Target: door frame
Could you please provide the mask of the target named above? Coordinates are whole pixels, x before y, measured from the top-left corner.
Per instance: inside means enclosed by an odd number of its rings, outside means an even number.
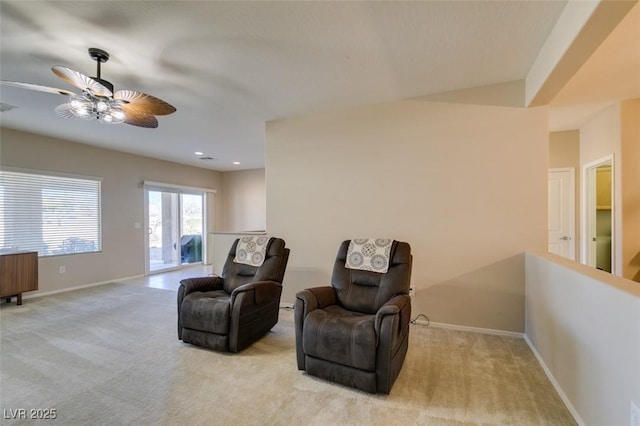
[[[209,230],[213,225],[213,212],[210,208],[210,204],[216,192],[216,189],[170,184],[152,181],[143,181],[142,185],[143,191],[143,212],[144,218],[143,222],[144,256],[144,267],[145,275],[167,272],[173,270],[178,270],[183,267],[181,262],[178,262],[178,266],[174,268],[169,268],[157,271],[150,271],[149,256],[149,239],[147,234],[149,225],[148,196],[148,191],[161,191],[174,192],[178,194],[187,194],[202,193],[203,222],[202,237],[202,265],[208,265],[209,251],[208,240]],[[178,215],[181,216],[181,209],[178,207]],[[185,267],[191,266],[195,264],[190,264]]]
[[[590,266],[595,267],[595,253],[593,249],[592,238],[593,229],[595,229],[596,201],[596,169],[601,166],[611,165],[611,270],[611,274],[616,275],[618,271],[616,259],[617,258],[616,243],[616,225],[615,214],[616,210],[615,201],[615,169],[614,154],[612,153],[598,159],[582,165],[582,191],[581,214],[582,231],[581,242],[581,263]]]
[[[149,235],[148,233],[150,224],[149,223],[149,192],[153,191],[156,192],[170,192],[178,195],[177,208],[177,226],[179,227],[181,223],[180,198],[179,193],[172,191],[164,191],[162,188],[153,186],[144,186],[144,247],[145,275],[149,275],[177,270],[181,268],[181,264],[180,260],[181,256],[180,252],[181,248],[178,243],[176,249],[177,250],[176,257],[177,255],[176,265],[160,269],[152,270],[151,269],[149,254]],[[176,241],[179,242],[180,237],[179,232],[179,228],[175,228],[178,234]]]
[[[571,242],[570,247],[570,259],[576,261],[576,243],[575,239],[576,235],[576,228],[575,221],[576,217],[575,208],[576,203],[575,196],[576,192],[575,183],[575,167],[565,167],[563,168],[552,168],[548,169],[548,173],[553,172],[569,172],[570,186],[570,195],[569,193],[570,203],[569,207],[570,213],[569,232],[568,236]]]

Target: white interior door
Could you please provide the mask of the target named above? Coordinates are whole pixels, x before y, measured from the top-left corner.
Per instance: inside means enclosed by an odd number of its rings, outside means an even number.
[[[548,226],[549,230],[548,241],[548,251],[575,261],[574,224],[575,212],[575,196],[574,179],[575,171],[573,168],[549,169],[548,192]]]

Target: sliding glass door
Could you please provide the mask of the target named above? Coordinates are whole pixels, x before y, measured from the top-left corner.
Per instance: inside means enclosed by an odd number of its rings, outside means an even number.
[[[146,244],[147,258],[146,273],[152,273],[180,268],[183,264],[203,263],[204,209],[204,193],[187,192],[173,188],[166,188],[145,187],[146,223],[147,233]]]
[[[200,263],[203,259],[203,198],[202,194],[180,194],[181,218],[180,246],[181,256],[181,264]]]
[[[178,245],[178,231],[179,217],[178,202],[179,198],[177,193],[148,190],[148,223],[147,227],[148,239],[148,272],[156,272],[171,269],[176,269],[179,265],[180,255]]]

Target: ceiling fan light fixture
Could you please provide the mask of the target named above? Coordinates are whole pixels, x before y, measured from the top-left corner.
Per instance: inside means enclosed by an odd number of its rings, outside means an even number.
[[[115,107],[109,106],[107,110],[103,112],[99,112],[97,116],[98,120],[105,123],[114,124],[118,124],[124,122],[126,117],[124,112],[119,107]]]
[[[95,104],[97,112],[99,113],[103,113],[110,109],[109,103],[103,100],[97,100]]]
[[[123,123],[127,117],[121,106],[119,101],[114,100],[107,98],[93,96],[86,92],[81,95],[71,96],[68,102],[69,111],[76,117],[87,119],[96,119],[102,123],[116,124]]]
[[[123,110],[114,102],[110,102],[108,103],[99,101],[96,105],[95,116],[99,121],[111,124],[115,124],[124,123],[126,116]]]
[[[117,123],[124,122],[126,115],[123,110],[119,107],[112,107],[111,110],[111,115],[114,121],[119,122]]]
[[[80,95],[71,96],[68,103],[69,109],[73,115],[82,118],[90,118],[92,106],[91,98],[90,100],[87,96]]]

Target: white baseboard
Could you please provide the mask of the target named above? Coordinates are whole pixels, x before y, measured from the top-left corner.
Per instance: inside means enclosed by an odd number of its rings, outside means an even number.
[[[43,292],[38,291],[30,294],[23,293],[23,299],[27,299],[51,295],[92,287],[116,282],[144,277],[144,273],[143,275],[139,275],[128,277],[116,279],[93,283],[61,289]]]
[[[561,387],[532,343],[529,339],[525,333],[524,339],[533,353],[539,363],[543,369],[547,377],[561,398],[567,408],[570,412],[576,422],[580,426],[586,426],[586,424],[581,418],[577,411],[573,406]]]
[[[461,331],[496,335],[515,338],[524,338],[524,333],[501,330],[484,328],[466,326],[451,324],[435,322],[431,321],[429,322],[422,320],[416,320],[415,324],[423,325],[427,325],[438,328],[443,328]]]
[[[287,309],[292,309],[294,308],[294,304],[292,303],[281,302],[280,304],[280,308]]]

